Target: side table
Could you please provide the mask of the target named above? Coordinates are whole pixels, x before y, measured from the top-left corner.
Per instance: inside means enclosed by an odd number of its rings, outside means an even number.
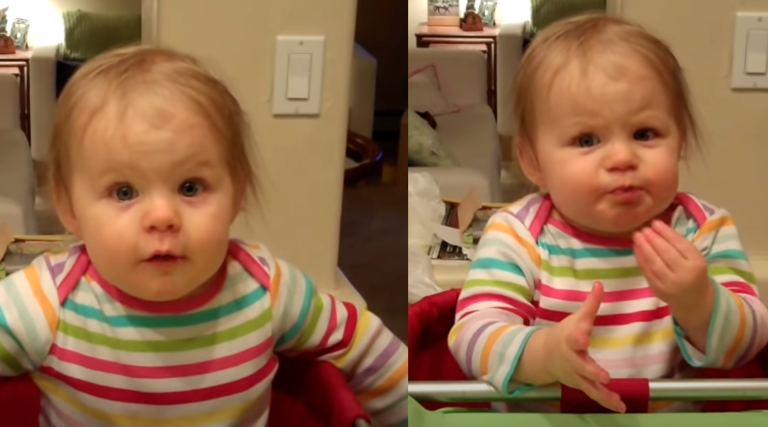
[[[479,50],[486,55],[487,63],[487,88],[488,103],[495,115],[497,111],[496,94],[496,43],[499,32],[499,28],[485,28],[481,31],[464,31],[457,27],[445,27],[429,26],[425,23],[420,23],[415,32],[417,48],[447,48]]]
[[[29,74],[31,51],[18,51],[13,54],[0,54],[0,73],[17,75],[19,82],[19,98],[21,115],[20,120],[22,129],[26,135],[28,142],[31,142],[30,105]]]

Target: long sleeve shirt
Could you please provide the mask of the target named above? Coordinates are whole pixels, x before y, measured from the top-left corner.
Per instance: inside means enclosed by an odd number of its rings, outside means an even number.
[[[91,264],[83,245],[73,246],[67,253],[42,255],[26,268],[0,281],[0,377],[31,372],[43,395],[40,425],[74,427],[179,425],[189,427],[266,426],[271,382],[277,368],[277,353],[315,358],[333,363],[345,373],[355,394],[372,417],[385,425],[407,424],[407,348],[373,314],[317,292],[310,278],[296,268],[272,256],[266,248],[231,241],[225,267],[210,290],[176,303],[151,303],[132,298],[104,280]],[[71,287],[62,304],[59,297],[63,285]]]
[[[481,239],[457,304],[455,325],[449,336],[449,348],[461,367],[470,377],[483,380],[505,393],[528,339],[536,329],[555,324],[578,310],[596,281],[602,282],[605,292],[594,326],[588,352],[614,378],[660,378],[673,376],[682,359],[690,366],[728,368],[749,361],[768,341],[768,310],[758,297],[753,273],[743,250],[732,218],[726,211],[714,207],[688,194],[679,193],[670,226],[693,244],[707,260],[710,279],[715,291],[714,311],[711,317],[706,351],[700,352],[689,342],[665,303],[655,296],[638,266],[630,239],[613,239],[590,235],[552,217],[553,204],[547,196],[530,195],[497,213],[490,220]]]

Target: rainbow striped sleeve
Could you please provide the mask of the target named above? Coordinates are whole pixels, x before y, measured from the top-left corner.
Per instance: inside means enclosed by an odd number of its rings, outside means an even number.
[[[454,357],[467,375],[487,382],[500,391],[506,392],[520,356],[527,341],[536,328],[531,326],[536,313],[532,304],[534,285],[539,273],[540,258],[533,238],[527,227],[508,209],[496,214],[490,219],[478,246],[457,304],[456,323],[449,334],[448,343]]]
[[[37,369],[46,357],[52,344],[58,322],[59,305],[56,286],[51,276],[47,256],[40,256],[32,264],[0,281],[0,376],[13,376]]]
[[[378,317],[366,310],[359,310],[351,304],[317,292],[311,279],[297,268],[278,260],[275,265],[271,290],[274,306],[274,317],[276,344],[276,351],[289,355],[302,355],[332,362],[344,372],[358,399],[370,415],[380,424],[387,426],[407,425],[407,350],[404,344],[387,329]]]
[[[700,249],[707,259],[710,277],[716,291],[714,311],[710,323],[706,352],[703,354],[686,340],[680,327],[675,327],[677,340],[684,358],[693,367],[703,367],[731,368],[750,361],[768,342],[768,310],[758,296],[755,278],[743,249],[732,217],[725,210],[717,210],[714,214],[710,215],[694,237],[694,245]]]

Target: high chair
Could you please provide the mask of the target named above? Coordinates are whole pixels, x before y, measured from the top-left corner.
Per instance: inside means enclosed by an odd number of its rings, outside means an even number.
[[[460,293],[460,289],[452,289],[425,298],[409,307],[409,396],[418,398],[409,403],[409,420],[411,427],[425,427],[435,425],[446,427],[455,419],[468,423],[470,418],[460,416],[450,420],[427,414],[436,410],[436,414],[455,413],[457,409],[468,414],[491,410],[490,401],[503,397],[485,383],[469,381],[449,351],[447,343],[448,334],[454,323],[456,304]],[[686,381],[670,380],[650,381],[643,379],[628,379],[614,380],[610,386],[620,393],[628,405],[632,404],[639,408],[636,412],[646,412],[649,400],[664,396],[663,400],[688,400],[703,401],[703,412],[716,413],[768,410],[768,346],[754,360],[743,366],[729,370],[701,369],[695,370],[695,379]],[[531,392],[524,393],[525,399],[540,400],[561,400],[561,411],[570,413],[601,412],[601,408],[579,391],[562,386],[535,387]],[[539,419],[525,418],[528,414],[514,414],[514,420],[529,427],[545,424]],[[760,413],[759,423],[768,423],[768,413]],[[689,391],[697,389],[703,390],[691,398]],[[484,417],[482,425],[489,426],[496,424],[487,424]],[[537,414],[546,418],[552,414]],[[664,422],[658,417],[652,422]],[[645,414],[651,416],[671,414]],[[716,418],[706,418],[707,423]],[[507,424],[513,419],[507,418]],[[613,425],[614,421],[605,425]]]

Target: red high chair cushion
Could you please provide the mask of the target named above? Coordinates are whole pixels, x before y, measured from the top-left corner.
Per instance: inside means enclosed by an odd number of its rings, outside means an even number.
[[[453,289],[426,297],[409,307],[408,315],[409,381],[468,381],[468,378],[455,360],[448,347],[447,340],[448,335],[455,322],[455,315],[456,305],[461,289]],[[425,409],[432,410],[447,407],[478,408],[489,409],[491,404],[483,403],[452,403],[422,402]]]
[[[768,378],[768,346],[766,346],[753,360],[746,364],[729,370],[721,369],[703,369],[697,370],[697,378],[717,379],[719,378],[732,379],[761,378]],[[746,400],[740,401],[737,400],[733,401],[708,401],[703,403],[703,412],[739,412],[757,410],[768,410],[768,400]]]
[[[268,423],[268,427],[295,427],[299,425],[305,427],[352,427],[356,419],[363,419],[370,423],[370,418],[353,393],[342,372],[329,362],[306,361],[301,359],[281,358],[279,368],[272,385],[272,398]]]

